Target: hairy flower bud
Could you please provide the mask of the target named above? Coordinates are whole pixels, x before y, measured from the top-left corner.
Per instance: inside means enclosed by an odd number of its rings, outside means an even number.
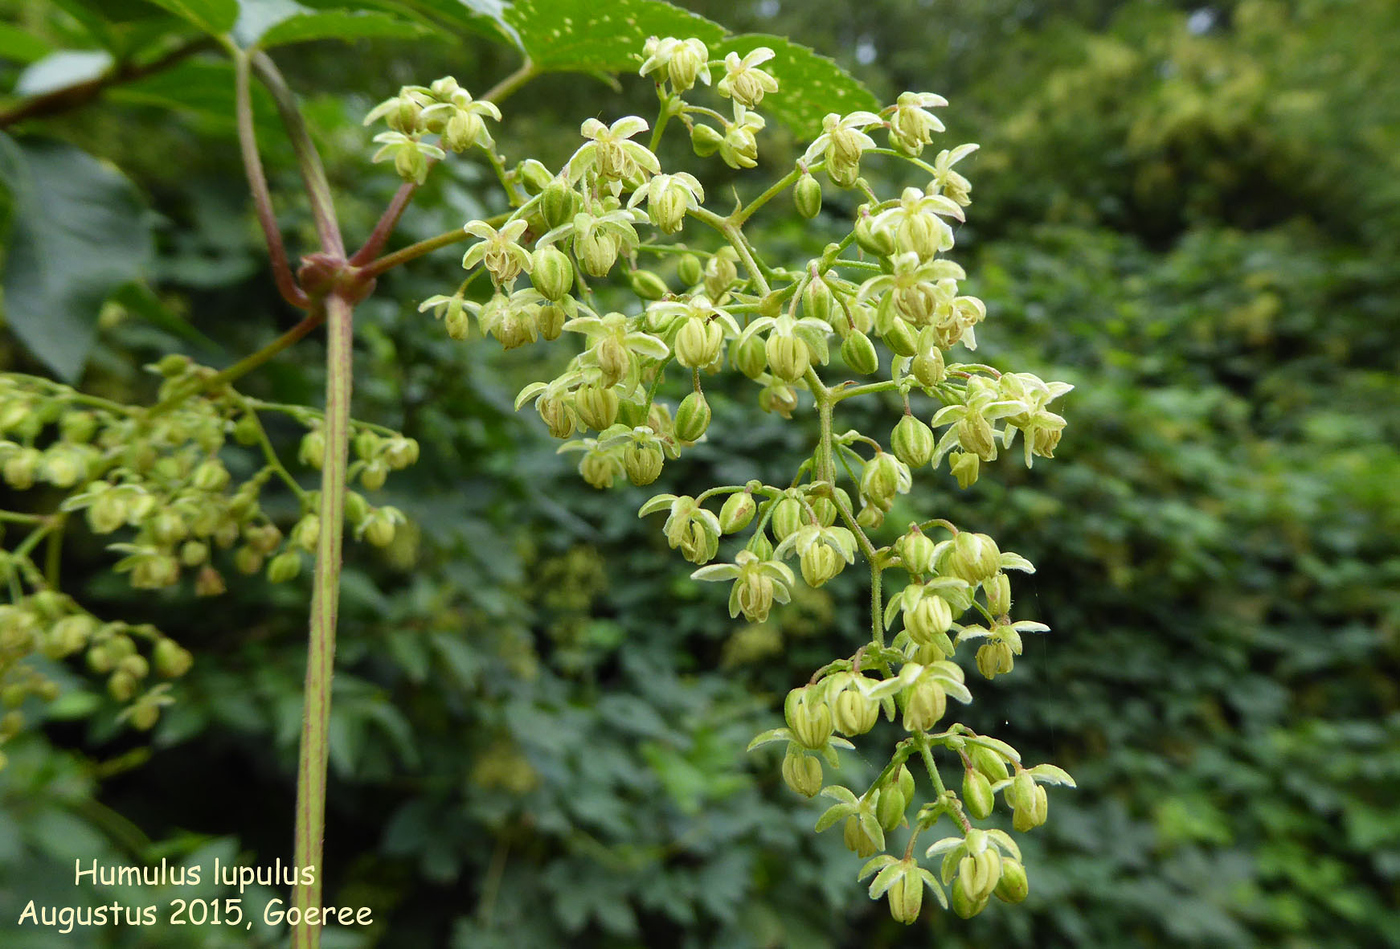
[[[711,420],[711,410],[702,392],[694,391],[682,400],[675,416],[675,432],[678,439],[684,442],[693,442],[702,437],[708,428]]]

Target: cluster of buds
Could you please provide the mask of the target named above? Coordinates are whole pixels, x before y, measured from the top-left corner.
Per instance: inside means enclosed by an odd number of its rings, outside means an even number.
[[[158,720],[161,708],[171,703],[169,680],[183,676],[193,664],[190,652],[152,626],[101,621],[80,607],[72,598],[51,589],[41,589],[0,607],[0,704],[6,709],[0,721],[0,746],[23,727],[24,721],[20,708],[31,695],[49,701],[57,697],[60,688],[25,659],[36,653],[54,661],[82,655],[90,671],[106,678],[106,688],[112,699],[125,707],[120,715],[138,729],[149,730]],[[5,566],[10,571],[28,572],[10,556]],[[150,685],[151,678],[168,680]],[[0,768],[5,759],[0,751]]]
[[[404,86],[397,95],[379,104],[367,114],[363,124],[369,125],[382,118],[390,129],[375,136],[374,141],[382,146],[371,159],[376,162],[392,160],[400,177],[421,184],[425,179],[431,163],[445,157],[445,149],[459,154],[475,147],[490,150],[495,145],[484,119],[501,120],[501,112],[492,102],[476,100],[451,77],[444,77],[427,86]],[[438,135],[437,144],[424,140],[427,135]]]
[[[787,697],[784,727],[765,732],[753,744],[784,743],[783,779],[798,794],[836,797],[817,829],[842,824],[847,847],[868,861],[872,897],[886,897],[895,918],[910,923],[919,913],[925,887],[963,916],[979,912],[992,895],[1018,902],[1029,888],[1016,845],[1003,833],[972,826],[992,817],[999,791],[1018,832],[1038,826],[1047,813],[1043,783],[1073,783],[1049,764],[1025,770],[1014,748],[950,720],[949,701],[971,702],[962,662],[970,660],[986,678],[1011,672],[1025,633],[1047,630],[1041,623],[1012,619],[1010,571],[1032,571],[1031,563],[984,535],[941,520],[899,527],[894,539],[880,538],[923,472],[937,472],[944,458],[963,489],[1021,435],[1025,461],[1054,455],[1065,421],[1049,405],[1072,387],[955,358],[955,348],[975,350],[986,305],[961,290],[964,269],[948,257],[970,201],[971,184],[954,167],[977,150],[974,144],[939,150],[931,164],[920,157],[944,127],[932,110],[947,104],[935,94],[906,92],[885,110],[833,113],[782,181],[726,216],[706,208],[704,189],[692,174],[662,166],[654,145],[677,117],[700,158],[716,155],[733,169],[756,168],[764,98],[779,92],[784,63],[766,46],[714,60],[697,39],[652,37],[643,51],[640,74],[655,81],[660,107],[655,133],[641,116],[583,122],[581,145],[556,173],[532,158],[499,173],[512,209],[493,219],[467,222],[466,277],[456,291],[426,300],[455,338],[469,335],[472,319],[506,348],[557,338],[579,341],[562,372],[522,389],[515,407],[531,403],[564,452],[579,453],[579,472],[594,487],[654,483],[667,463],[707,435],[712,416],[701,377],[732,367],[756,383],[760,408],[785,417],[814,404],[822,432],[790,484],[720,485],[692,495],[658,494],[641,506],[640,516],[666,512],[665,541],[695,565],[694,580],[729,583],[729,614],[760,625],[800,590],[825,586],[863,555],[877,578],[896,570],[904,583],[873,582],[870,639],[848,657],[831,661]],[[809,220],[823,214],[823,180],[862,195],[844,238],[794,266],[767,259],[743,226],[765,204],[790,186],[798,213]],[[886,768],[863,794],[823,780],[855,738],[879,733],[881,716],[903,731]],[[884,444],[860,431],[837,432],[832,419],[844,399],[880,393],[898,395],[906,408]],[[909,162],[925,179],[883,200],[861,174],[876,155]],[[943,816],[958,825],[957,845],[934,845],[945,857],[941,875],[919,864],[913,840]],[[934,753],[958,756],[966,774],[961,794],[945,787]],[[685,99],[711,83],[733,117]],[[931,801],[910,816],[917,789],[911,764],[927,769]],[[907,825],[911,835],[902,858],[884,853],[887,835]],[[685,382],[679,391],[664,386],[673,363]],[[481,273],[489,276],[489,294],[470,292]],[[701,228],[711,240],[679,241]]]
[[[304,491],[277,457],[261,421],[260,411],[285,411],[310,428],[300,444],[300,461],[319,469],[326,451],[318,415],[307,408],[263,404],[211,383],[214,371],[172,354],[149,368],[161,378],[157,408],[147,409],[85,396],[49,380],[16,375],[0,378],[0,478],[14,491],[44,485],[66,493],[53,516],[10,514],[5,518],[33,528],[2,561],[13,590],[28,587],[34,592],[6,607],[6,671],[36,650],[56,660],[84,652],[89,670],[105,676],[113,699],[130,705],[124,715],[135,728],[151,728],[168,697],[168,684],[143,689],[150,668],[166,678],[179,676],[190,663],[190,653],[149,627],[100,622],[54,590],[56,564],[40,571],[29,554],[39,540],[60,534],[77,514],[95,536],[114,536],[107,549],[121,555],[114,567],[136,590],[170,588],[189,575],[196,595],[211,596],[225,592],[226,579],[215,559],[221,549],[240,574],[264,573],[272,583],[293,580],[316,547],[319,528],[315,514],[304,514],[287,536],[262,508],[262,490],[275,478],[296,492],[305,512],[315,508],[315,494]],[[406,468],[418,458],[415,441],[379,428],[357,426],[350,475],[371,491],[383,486],[389,472]],[[346,515],[356,534],[380,546],[391,543],[402,515],[390,507],[373,508],[360,494],[349,493]],[[229,466],[234,446],[244,446],[264,462],[245,480],[235,478]],[[152,644],[149,657],[137,649],[138,640]]]

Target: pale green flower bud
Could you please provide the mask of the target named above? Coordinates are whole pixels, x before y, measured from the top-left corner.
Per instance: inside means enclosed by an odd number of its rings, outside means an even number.
[[[536,159],[526,159],[517,166],[516,177],[520,181],[526,192],[532,196],[542,193],[553,181],[553,177],[545,166]]]
[[[582,385],[576,391],[574,399],[574,409],[580,420],[587,426],[598,431],[603,431],[616,422],[618,410],[618,395],[614,389],[595,385]]]
[[[800,569],[805,582],[816,589],[840,573],[846,564],[845,558],[833,548],[824,544],[817,543],[807,548],[800,556]]]
[[[1026,832],[1045,823],[1048,815],[1048,796],[1043,786],[1034,784],[1026,796],[1028,800],[1023,801],[1023,806],[1015,808],[1013,812],[1013,827],[1018,832]]]
[[[914,530],[902,536],[899,542],[899,553],[902,564],[911,575],[926,576],[935,573],[934,554],[937,545],[920,531]]]
[[[879,848],[877,841],[862,826],[858,817],[853,815],[844,822],[843,841],[846,847],[859,857],[864,859],[874,855]]]
[[[830,288],[822,278],[813,278],[803,289],[801,297],[802,307],[804,315],[818,319],[828,323],[832,323],[832,315],[835,304],[835,298]]]
[[[954,451],[950,456],[950,467],[960,487],[965,489],[976,483],[979,474],[980,460],[978,456],[969,452]]]
[[[230,479],[229,473],[220,461],[216,459],[209,459],[199,465],[195,470],[192,480],[195,487],[203,491],[214,492],[222,491],[227,485]]]
[[[986,775],[975,769],[967,769],[965,773],[962,788],[962,800],[970,816],[978,820],[986,819],[992,813],[995,803],[995,797],[991,788],[991,784]]]
[[[42,454],[34,448],[22,448],[9,455],[4,462],[3,475],[5,482],[11,487],[18,490],[25,490],[33,486],[42,461]]]
[[[388,466],[394,470],[402,470],[414,464],[418,460],[420,448],[416,440],[401,436],[394,436],[385,443],[382,453],[382,458]]]
[[[987,642],[976,651],[976,664],[979,672],[989,679],[993,678],[997,675],[1011,672],[1014,662],[1010,645],[1003,641]]]
[[[703,279],[703,269],[699,259],[694,254],[687,254],[680,256],[677,265],[677,274],[683,284],[689,287],[700,283]]]
[[[979,914],[986,906],[988,902],[985,898],[979,901],[972,898],[965,887],[955,881],[950,898],[950,907],[960,918],[969,919]]]
[[[985,534],[962,531],[954,537],[951,547],[945,551],[945,570],[973,585],[993,577],[1000,569],[1000,552],[994,540]]]
[[[267,574],[270,583],[282,583],[292,580],[299,574],[301,567],[301,556],[296,550],[287,550],[272,559],[268,565]]]
[[[737,253],[731,248],[725,247],[711,256],[705,264],[703,278],[706,294],[710,300],[717,301],[738,280]]]
[[[580,195],[561,178],[554,178],[543,191],[540,206],[542,216],[550,228],[558,227],[574,219],[578,213],[581,202]]]
[[[872,342],[866,334],[858,330],[854,330],[847,335],[840,348],[841,357],[852,371],[862,375],[874,373],[879,367],[878,355]]]
[[[793,196],[796,209],[803,218],[810,220],[816,217],[820,212],[822,204],[822,190],[819,182],[810,174],[804,173],[799,179],[794,188]]]
[[[162,639],[154,646],[153,657],[156,670],[159,675],[166,678],[175,678],[184,675],[193,666],[193,655],[171,639]]]
[[[602,383],[606,386],[613,386],[626,375],[632,365],[632,357],[621,341],[615,336],[605,336],[592,349],[597,364],[602,376]]]
[[[989,611],[995,616],[1005,616],[1009,611],[1011,606],[1010,585],[1009,577],[1003,572],[998,572],[995,576],[983,582],[983,587],[987,600]]]
[[[796,742],[790,742],[782,767],[783,779],[790,789],[808,798],[815,796],[822,788],[822,767],[819,759],[801,752]]]
[[[1024,866],[1018,861],[1009,857],[1003,857],[1001,863],[1002,870],[1000,879],[994,891],[996,897],[1007,903],[1018,903],[1024,900],[1028,894],[1029,888],[1028,878]]]
[[[265,560],[264,554],[251,546],[247,545],[241,547],[235,552],[234,559],[235,568],[242,574],[250,576],[260,572]]]
[[[910,365],[910,373],[922,385],[930,388],[942,383],[946,378],[946,371],[944,358],[941,350],[933,347],[915,356]]]
[[[724,341],[722,326],[716,321],[698,317],[686,318],[677,333],[675,340],[675,352],[678,363],[687,368],[702,368],[710,365],[719,357]]]
[[[908,925],[916,921],[921,910],[923,893],[925,884],[916,862],[911,858],[901,862],[902,871],[898,874],[885,893],[892,917],[898,922]]]
[[[868,207],[863,205],[860,210],[854,229],[855,240],[858,246],[866,252],[877,256],[888,257],[894,254],[896,245],[894,232],[888,226],[872,224],[873,218],[868,212]]]
[[[751,493],[742,492],[731,495],[722,507],[719,516],[721,528],[725,534],[738,532],[747,527],[754,517],[756,510],[756,504]]]
[[[359,477],[361,484],[368,490],[380,490],[387,481],[388,467],[384,462],[376,460],[367,464],[361,469]]]
[[[992,784],[1005,779],[1008,775],[1008,769],[1005,759],[995,751],[982,745],[969,745],[966,752],[974,768],[984,775]]]
[[[635,442],[627,445],[623,452],[623,465],[629,480],[635,485],[642,486],[652,483],[660,474],[664,461],[661,449],[654,445],[641,445]]]
[[[97,432],[97,420],[93,413],[87,411],[73,410],[65,413],[60,419],[59,426],[62,439],[72,444],[88,444]]]
[[[995,432],[990,422],[982,415],[970,412],[958,421],[956,428],[959,443],[964,449],[977,455],[984,461],[990,461],[996,458]]]
[[[118,670],[112,674],[108,680],[108,692],[115,701],[122,703],[129,701],[134,695],[138,687],[138,680],[128,672]]]
[[[843,690],[837,695],[832,707],[834,727],[845,735],[854,736],[864,734],[872,729],[878,718],[880,703],[867,697],[856,688],[852,687]]]
[[[627,273],[628,281],[634,293],[643,300],[653,301],[662,299],[670,291],[663,279],[651,271],[638,269]]]
[[[790,419],[797,406],[797,398],[795,389],[787,385],[777,384],[763,388],[759,396],[759,405],[763,411],[771,413],[775,412],[784,418]]]
[[[771,529],[775,537],[780,541],[784,540],[791,534],[801,527],[805,521],[801,503],[796,498],[784,497],[777,501],[770,521]]]
[[[724,136],[713,127],[700,123],[696,123],[691,131],[692,148],[697,156],[703,158],[712,156],[720,147],[724,140]]]
[[[49,630],[42,647],[43,653],[50,659],[58,660],[77,652],[86,647],[91,637],[98,627],[97,621],[88,614],[73,614],[58,620]]]
[[[754,334],[731,349],[731,360],[739,371],[751,379],[757,380],[765,371],[767,367],[767,361],[765,341]]]
[[[942,597],[932,593],[927,593],[918,600],[914,608],[904,612],[904,621],[911,640],[920,645],[937,645],[942,646],[952,622],[951,608]]]
[[[694,442],[704,435],[709,426],[712,412],[702,392],[694,391],[682,400],[675,416],[675,435],[681,442]]]
[[[907,414],[902,417],[893,430],[890,442],[892,451],[898,459],[913,468],[919,468],[929,463],[933,455],[936,445],[934,434],[929,426],[911,414]]]
[[[389,546],[393,541],[396,534],[396,519],[392,510],[388,508],[379,508],[371,512],[366,523],[362,526],[363,534],[366,540],[374,546],[383,548]]]
[[[88,524],[94,533],[99,535],[113,532],[126,524],[130,507],[123,492],[107,489],[97,496],[86,510],[85,515]]]
[[[126,655],[118,662],[117,671],[126,673],[138,680],[145,678],[149,673],[149,663],[144,657],[138,654]]]
[[[892,316],[881,335],[882,340],[891,351],[900,356],[914,356],[917,351],[917,337],[913,328],[907,320],[899,316]]]
[[[794,336],[773,333],[768,337],[765,347],[765,352],[768,364],[774,376],[783,381],[791,383],[801,380],[811,364],[811,354],[806,343]]]
[[[553,245],[549,245],[534,250],[531,271],[531,279],[535,288],[548,300],[557,301],[565,297],[572,288],[574,280],[573,266],[566,254]]]
[[[882,827],[887,832],[891,832],[897,828],[903,820],[908,803],[908,799],[901,789],[899,782],[889,782],[880,789],[880,796],[876,803],[876,816]]]
[[[788,726],[797,741],[807,749],[818,750],[826,746],[834,728],[830,707],[824,702],[819,700],[813,687],[805,686],[790,691],[785,702],[785,718]]]
[[[946,693],[940,684],[930,679],[922,679],[904,691],[905,703],[902,727],[911,732],[929,730],[944,716],[946,709]]]
[[[861,495],[869,504],[887,512],[897,493],[907,493],[911,484],[911,477],[907,466],[894,455],[879,450],[873,458],[865,463],[862,473],[860,485]]]
[[[580,462],[579,469],[580,474],[589,485],[600,490],[610,488],[618,475],[622,473],[622,460],[615,452],[594,450],[586,452]]]
[[[621,250],[619,237],[596,228],[579,235],[574,242],[574,249],[582,268],[588,275],[598,277],[606,276],[614,265]]]

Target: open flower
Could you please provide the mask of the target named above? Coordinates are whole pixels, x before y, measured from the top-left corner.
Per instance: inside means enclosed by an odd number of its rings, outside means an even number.
[[[947,100],[937,94],[905,92],[899,96],[890,120],[889,139],[891,147],[910,156],[920,156],[925,145],[931,143],[931,133],[945,131],[942,121],[926,110],[947,105]]]
[[[712,80],[708,64],[708,51],[704,43],[697,38],[679,39],[674,37],[658,38],[654,36],[647,39],[644,49],[645,60],[638,73],[643,77],[655,71],[660,74],[658,82],[662,79],[669,80],[673,91],[679,93],[692,88],[698,79],[709,85]]]
[[[729,52],[725,59],[726,74],[719,82],[716,88],[721,96],[732,98],[741,105],[752,108],[760,103],[764,95],[778,90],[777,80],[766,72],[756,67],[776,57],[772,48],[758,46],[741,59],[736,52]]]
[[[682,227],[687,210],[698,208],[704,199],[704,191],[698,180],[692,175],[683,172],[675,174],[658,174],[645,186],[632,195],[627,206],[632,208],[646,199],[650,221],[665,233],[674,233]]]
[[[883,124],[879,116],[867,111],[857,111],[842,117],[835,113],[828,113],[823,120],[823,131],[806,150],[800,162],[809,166],[819,158],[826,160],[826,170],[833,181],[842,187],[851,187],[859,173],[859,161],[863,151],[876,147],[874,141],[862,130],[866,127]]]
[[[426,178],[430,160],[442,160],[446,154],[440,147],[424,142],[417,136],[394,131],[377,134],[372,141],[382,146],[372,157],[373,163],[393,159],[397,173],[403,178],[421,185]]]
[[[531,255],[517,242],[527,228],[527,223],[523,218],[508,222],[499,231],[484,221],[473,221],[464,226],[465,233],[482,238],[480,242],[471,246],[463,256],[462,266],[469,270],[483,262],[497,287],[511,284],[522,271],[529,273],[532,266]]]
[[[742,612],[750,622],[762,622],[767,619],[773,603],[786,604],[790,599],[790,589],[796,580],[790,568],[778,560],[762,560],[749,550],[740,550],[732,564],[716,564],[700,568],[691,574],[693,579],[705,581],[734,581],[729,600],[730,616],[736,617]]]
[[[625,181],[659,173],[660,165],[655,155],[641,143],[630,141],[631,137],[650,128],[645,120],[636,116],[624,116],[608,127],[596,119],[590,118],[583,123],[580,130],[582,135],[590,140],[576,151],[567,164],[566,173],[570,183],[578,181],[590,169],[601,179],[608,181]]]

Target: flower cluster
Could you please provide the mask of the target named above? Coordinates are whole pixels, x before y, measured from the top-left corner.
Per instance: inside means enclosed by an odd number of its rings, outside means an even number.
[[[828,663],[787,697],[784,725],[754,740],[784,744],[783,778],[798,794],[834,797],[817,830],[841,823],[846,845],[866,862],[873,898],[886,897],[894,918],[910,923],[920,911],[925,888],[963,917],[979,913],[992,896],[1016,903],[1029,891],[1017,843],[1003,831],[974,825],[991,817],[999,794],[1019,833],[1046,821],[1045,784],[1073,782],[1054,765],[1024,766],[1015,748],[951,720],[948,700],[971,702],[962,660],[988,678],[1012,672],[1025,634],[1047,630],[1041,623],[1013,619],[1010,572],[1034,570],[1026,559],[947,519],[893,524],[896,501],[944,464],[963,489],[1020,436],[1025,462],[1053,455],[1066,421],[1050,407],[1071,386],[958,359],[958,350],[974,351],[987,307],[962,289],[964,269],[949,258],[972,188],[954,166],[975,152],[975,144],[940,150],[930,165],[920,157],[944,126],[931,110],[947,105],[940,95],[906,92],[886,109],[826,115],[820,132],[777,184],[727,215],[709,209],[698,177],[663,166],[654,149],[671,120],[680,119],[699,158],[716,155],[733,169],[756,167],[764,97],[779,93],[783,64],[766,46],[715,60],[697,39],[667,37],[647,41],[639,73],[655,81],[661,110],[654,128],[638,115],[581,124],[582,143],[557,172],[530,158],[509,172],[492,157],[512,208],[495,218],[466,223],[465,278],[455,291],[425,300],[458,339],[476,325],[507,348],[563,338],[577,341],[561,373],[522,389],[515,407],[531,404],[592,486],[647,485],[709,429],[712,413],[701,380],[730,366],[756,383],[758,405],[783,417],[814,408],[820,436],[789,484],[719,485],[692,495],[658,494],[641,507],[640,516],[665,512],[665,541],[696,566],[695,580],[729,583],[729,613],[758,625],[805,587],[821,588],[862,558],[871,571],[871,628],[854,652]],[[743,229],[749,218],[788,187],[801,216],[822,216],[823,182],[861,195],[844,237],[806,261],[771,260]],[[855,738],[876,732],[882,716],[901,732],[881,773],[863,793],[823,781]],[[879,393],[900,398],[905,410],[884,441],[833,424],[843,401]],[[906,162],[923,178],[889,199],[878,196],[862,174],[874,156]],[[959,832],[928,847],[926,857],[943,857],[936,873],[915,858],[915,839],[944,816]],[[711,80],[729,115],[686,100]],[[963,775],[960,792],[949,788],[934,754],[944,755]],[[888,834],[909,827],[902,858],[885,852]],[[673,363],[686,383],[679,392],[664,386]],[[913,768],[927,771],[927,791],[920,795]]]
[[[46,379],[8,373],[0,382],[0,478],[13,491],[45,486],[65,495],[51,516],[0,512],[0,526],[29,528],[14,547],[0,552],[0,566],[11,589],[11,604],[0,607],[0,693],[12,708],[29,693],[49,694],[53,689],[23,660],[36,651],[56,660],[84,653],[89,670],[107,677],[108,691],[117,702],[130,703],[124,715],[137,728],[150,728],[170,699],[168,683],[140,692],[151,669],[167,679],[182,675],[191,663],[190,653],[151,627],[99,621],[58,590],[59,557],[50,554],[42,570],[34,561],[40,543],[57,552],[64,531],[79,518],[91,534],[114,538],[107,548],[120,556],[114,567],[135,589],[156,590],[173,586],[188,576],[195,595],[212,596],[225,592],[226,580],[218,561],[221,550],[237,573],[264,574],[271,583],[293,580],[316,547],[319,533],[314,494],[305,490],[277,457],[261,419],[266,412],[286,413],[308,427],[298,452],[302,463],[319,468],[326,450],[318,414],[307,408],[264,403],[217,384],[214,371],[174,354],[147,368],[162,378],[157,405],[147,409],[88,396]],[[348,474],[369,491],[383,487],[390,472],[410,466],[419,456],[416,441],[377,427],[359,425],[353,441],[355,457]],[[349,492],[345,513],[356,534],[381,547],[392,542],[402,515],[391,507],[373,507],[359,493]],[[262,489],[275,478],[298,497],[303,514],[286,535],[261,506]]]

